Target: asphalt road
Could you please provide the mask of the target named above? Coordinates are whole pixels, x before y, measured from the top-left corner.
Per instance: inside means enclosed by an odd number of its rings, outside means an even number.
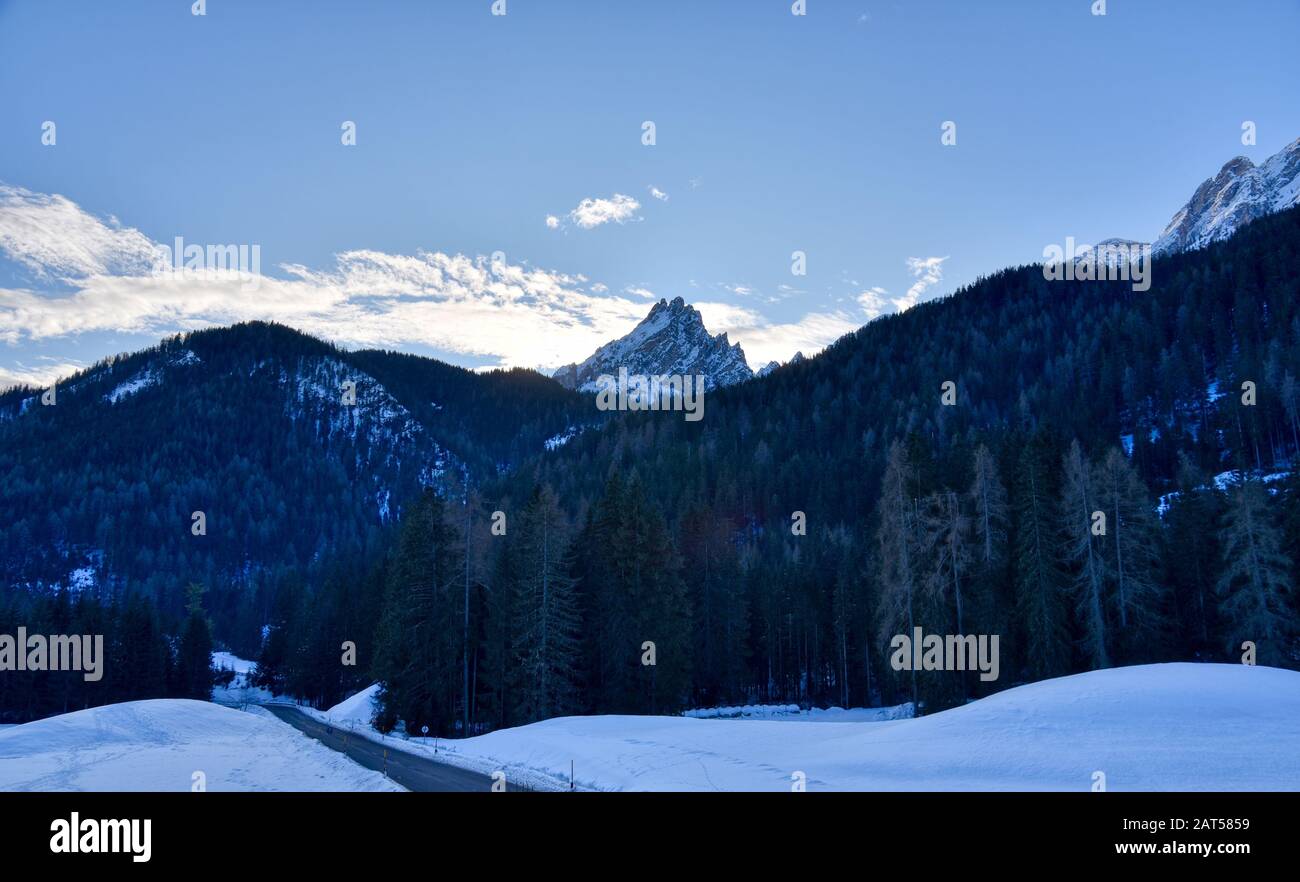
[[[490,792],[492,781],[489,776],[452,766],[393,748],[386,748],[380,743],[348,732],[346,728],[329,727],[292,706],[265,705],[266,710],[328,747],[344,753],[359,764],[376,771],[387,771],[388,777],[409,790],[427,792]]]

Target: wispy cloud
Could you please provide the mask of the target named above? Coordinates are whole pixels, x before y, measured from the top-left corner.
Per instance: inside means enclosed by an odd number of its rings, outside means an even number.
[[[797,351],[811,356],[844,335],[853,331],[861,324],[842,312],[812,312],[806,314],[796,322],[773,323],[755,310],[719,302],[703,302],[694,304],[711,333],[727,332],[730,342],[740,342],[751,367],[760,367],[771,361],[787,362]]]
[[[665,192],[654,186],[649,186],[648,190],[652,197],[661,201],[669,201],[669,195]]]
[[[593,293],[600,284],[587,285],[586,277],[492,260],[485,256],[422,251],[410,256],[363,249],[339,253],[330,267],[317,269],[295,264],[280,265],[282,277],[262,276],[254,286],[235,270],[206,272],[200,277],[164,268],[152,262],[159,247],[140,232],[97,220],[68,199],[8,189],[0,203],[0,252],[42,279],[56,274],[67,291],[0,287],[0,341],[13,344],[99,331],[158,335],[247,320],[277,321],[349,346],[425,345],[450,353],[491,358],[503,366],[549,367],[566,363],[629,331],[645,314],[643,300]],[[8,368],[7,382],[47,381],[60,370]]]
[[[162,256],[159,247],[138,230],[123,227],[112,217],[100,220],[63,196],[37,193],[0,183],[0,248],[12,259],[42,278],[76,278],[117,272],[144,271],[154,268]]]
[[[897,311],[902,312],[929,298],[923,297],[926,291],[941,281],[943,276],[942,265],[949,256],[920,258],[912,257],[906,258],[907,267],[916,280],[908,289],[905,295],[892,301]]]
[[[161,335],[248,320],[275,321],[351,347],[425,346],[448,353],[489,359],[493,365],[548,368],[579,360],[638,324],[655,292],[631,285],[617,295],[583,275],[491,260],[488,256],[425,251],[409,255],[357,249],[338,253],[327,267],[281,264],[275,276],[261,276],[254,287],[236,270],[186,274],[153,262],[160,246],[138,231],[95,218],[65,198],[9,189],[0,205],[0,252],[42,278],[58,278],[59,292],[45,286],[0,288],[0,341],[16,345],[94,332]],[[696,304],[712,332],[727,331],[756,367],[770,360],[788,360],[797,350],[811,355],[861,323],[844,312],[809,312],[796,322],[774,323],[753,309],[708,302]],[[0,375],[0,387],[22,382],[44,385],[81,367],[71,363],[32,367],[12,361]],[[592,217],[609,215],[599,208]]]
[[[59,380],[69,376],[84,368],[86,364],[76,361],[63,361],[48,359],[48,363],[40,366],[29,366],[19,361],[11,367],[0,366],[0,391],[15,386],[23,385],[38,388],[45,388]]]
[[[886,289],[876,286],[863,291],[857,295],[856,300],[870,321],[890,311],[887,307],[885,297],[887,293]]]

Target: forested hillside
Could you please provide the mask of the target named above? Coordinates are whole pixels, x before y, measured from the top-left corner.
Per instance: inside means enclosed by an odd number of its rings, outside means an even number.
[[[1300,489],[1292,466],[1300,452],[1300,210],[1258,220],[1229,241],[1155,262],[1150,292],[1133,292],[1129,283],[1046,281],[1039,266],[1002,271],[950,296],[871,323],[814,358],[708,395],[700,423],[674,412],[622,413],[598,424],[594,403],[532,373],[476,376],[408,355],[342,352],[284,329],[257,325],[193,335],[91,371],[61,389],[58,406],[44,409],[19,392],[0,397],[6,568],[25,573],[75,543],[103,556],[113,603],[143,593],[179,624],[185,584],[199,583],[219,641],[260,658],[264,684],[326,705],[377,678],[385,685],[384,721],[454,735],[569,712],[649,712],[734,702],[887,703],[917,698],[927,711],[1026,680],[1144,660],[1240,659],[1242,642],[1254,643],[1260,663],[1297,667]],[[889,638],[910,631],[1000,635],[1000,679],[985,683],[972,673],[900,675],[889,667]],[[335,390],[355,371],[361,408],[340,407]],[[192,544],[190,512],[207,508],[207,545]],[[577,424],[590,427],[549,451],[545,440]],[[356,643],[357,665],[339,665],[342,642]],[[147,366],[163,375],[128,392]]]
[[[318,584],[335,560],[366,559],[380,554],[389,541],[384,534],[422,487],[488,480],[588,414],[581,397],[530,371],[475,373],[427,359],[375,351],[347,352],[282,326],[255,323],[173,337],[155,348],[101,363],[55,387],[53,405],[41,405],[42,390],[14,389],[0,395],[0,575],[15,596],[68,589],[104,600],[139,594],[157,608],[165,625],[181,622],[189,583],[205,586],[205,605],[220,638],[239,651],[255,655],[275,598],[263,588],[285,574]]]
[[[563,712],[645,712],[724,702],[876,703],[918,698],[930,710],[1021,681],[1104,666],[1165,659],[1240,659],[1243,641],[1255,643],[1259,663],[1297,666],[1295,585],[1300,554],[1300,491],[1294,473],[1300,357],[1300,211],[1259,221],[1225,244],[1156,262],[1151,292],[1136,293],[1126,283],[1045,281],[1038,266],[1004,271],[946,298],[872,323],[812,360],[709,396],[704,421],[692,424],[671,413],[627,414],[483,490],[484,500],[428,499],[374,576],[375,664],[371,671],[388,687],[387,718],[444,730],[518,723]],[[1000,634],[1001,679],[984,684],[973,674],[898,675],[888,665],[889,638],[919,625],[928,633]],[[417,662],[393,650],[397,633],[430,633]],[[266,668],[292,683],[294,663],[282,652]],[[508,514],[508,534],[493,537],[487,527],[493,510]],[[955,405],[940,399],[945,380],[955,382]]]

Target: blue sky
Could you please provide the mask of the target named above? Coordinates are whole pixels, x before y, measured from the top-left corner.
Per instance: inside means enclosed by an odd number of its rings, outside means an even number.
[[[148,345],[170,332],[248,318],[274,318],[352,346],[385,345],[470,365],[559,365],[630,329],[655,298],[683,296],[744,346],[753,366],[819,347],[878,313],[943,294],[1003,266],[1038,261],[1046,244],[1120,236],[1151,241],[1201,181],[1238,153],[1261,161],[1300,135],[1300,1],[1266,0],[1241,5],[1194,0],[1107,0],[1107,16],[1091,15],[1091,0],[1003,0],[999,2],[807,0],[807,16],[791,16],[790,0],[607,2],[508,0],[506,16],[491,16],[491,0],[368,3],[211,0],[200,18],[185,0],[102,4],[0,0],[0,365],[0,386],[23,379],[43,382],[107,355]],[[265,281],[252,293],[228,278],[189,279],[140,269],[141,249],[182,236],[189,244],[258,244]],[[1241,124],[1256,123],[1258,145],[1241,145]],[[807,253],[807,275],[791,274],[793,251]],[[356,122],[356,146],[341,144],[343,121]],[[943,146],[940,126],[957,123],[957,145]],[[641,144],[645,120],[656,123],[656,145]],[[56,144],[42,144],[43,122],[55,122]]]

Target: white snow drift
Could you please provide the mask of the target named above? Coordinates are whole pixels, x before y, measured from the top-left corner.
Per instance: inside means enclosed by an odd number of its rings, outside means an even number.
[[[196,771],[202,773],[209,791],[370,791],[402,789],[381,775],[366,769],[260,710],[253,714],[194,700],[162,699],[108,705],[40,720],[0,731],[0,790],[63,791],[190,791]]]
[[[1103,670],[1026,685],[932,716],[883,722],[826,722],[815,726],[793,721],[621,716],[559,718],[460,741],[440,741],[438,758],[482,771],[505,770],[508,779],[535,786],[567,787],[571,760],[578,787],[617,790],[790,790],[798,773],[805,775],[807,790],[1090,790],[1099,771],[1111,791],[1300,790],[1300,673],[1265,667],[1178,663]],[[432,751],[411,741],[406,749]]]

